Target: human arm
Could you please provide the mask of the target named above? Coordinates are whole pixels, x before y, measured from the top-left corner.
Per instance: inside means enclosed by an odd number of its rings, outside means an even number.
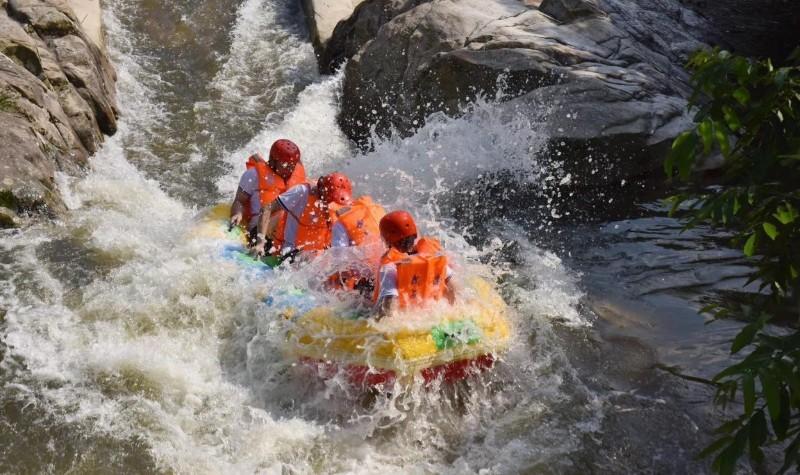
[[[376,309],[376,317],[378,320],[386,316],[391,314],[396,306],[395,303],[399,295],[399,291],[397,287],[397,265],[391,264],[382,265],[378,274],[378,286],[379,286]]]
[[[235,197],[230,210],[230,228],[241,224],[243,217],[245,208],[249,202],[250,194],[244,191],[241,186],[237,188],[237,190]]]
[[[351,244],[351,240],[346,228],[342,222],[338,221],[333,225],[331,236],[332,235],[330,246],[335,248],[338,247],[349,247]]]
[[[445,296],[451,305],[455,303],[455,288],[451,277],[446,278],[446,287]]]
[[[302,214],[308,200],[310,188],[308,184],[300,184],[291,188],[280,195],[272,202],[270,206],[264,207],[261,212],[257,229],[257,234],[261,235],[260,239],[266,242],[267,238],[274,239],[283,240],[283,236],[276,236],[278,225],[284,217],[288,219],[292,217],[295,219]],[[263,244],[255,251],[264,254],[263,249],[265,246]],[[292,216],[284,216],[285,212]]]
[[[260,215],[259,213],[257,228],[256,243],[253,248],[253,253],[257,256],[262,256],[266,254],[266,248],[267,238],[272,239],[275,233],[278,219],[270,219],[277,212],[282,209],[279,200],[275,200],[269,207],[262,208]]]
[[[396,297],[388,296],[380,300],[377,310],[376,316],[376,320],[380,320],[390,314],[393,310]]]

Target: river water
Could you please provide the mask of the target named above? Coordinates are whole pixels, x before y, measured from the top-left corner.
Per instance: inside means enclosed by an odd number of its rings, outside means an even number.
[[[319,77],[299,6],[291,0],[105,1],[109,47],[119,75],[120,129],[93,158],[85,177],[58,177],[69,211],[63,220],[0,234],[0,471],[14,473],[50,472],[285,473],[698,473],[709,468],[692,457],[707,441],[717,413],[709,404],[710,389],[657,369],[666,365],[707,377],[727,361],[726,341],[737,331],[734,323],[708,325],[696,312],[707,295],[740,287],[747,268],[738,254],[725,248],[725,237],[703,229],[686,234],[654,204],[637,207],[629,219],[564,225],[559,184],[568,182],[557,161],[541,159],[544,143],[538,124],[499,113],[488,100],[457,119],[434,117],[412,138],[380,141],[367,154],[353,150],[336,126],[341,76]],[[514,313],[515,343],[494,371],[474,381],[436,391],[414,388],[368,399],[336,384],[298,378],[279,350],[283,335],[261,299],[266,290],[304,284],[302,271],[255,280],[218,264],[207,246],[184,238],[193,216],[204,207],[230,198],[249,152],[264,151],[279,136],[299,143],[310,176],[338,168],[351,175],[359,193],[369,193],[388,207],[413,208],[426,232],[439,236],[460,259],[460,269],[493,277]],[[538,212],[513,213],[496,203],[497,188],[505,195],[536,196]],[[460,184],[493,179],[493,199]]]

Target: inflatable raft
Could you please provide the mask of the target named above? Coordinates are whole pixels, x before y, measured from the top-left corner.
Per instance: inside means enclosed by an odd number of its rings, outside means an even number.
[[[493,367],[496,357],[508,348],[511,333],[506,304],[489,283],[479,277],[473,277],[464,282],[463,296],[456,305],[437,303],[430,309],[414,310],[377,320],[362,309],[322,307],[310,293],[301,289],[272,290],[263,302],[289,323],[285,349],[288,357],[298,361],[322,378],[344,376],[351,385],[363,387],[391,386],[395,381],[406,383],[420,377],[426,383],[437,381],[452,382]],[[222,203],[201,214],[191,233],[193,237],[218,240],[222,243],[221,257],[251,269],[272,269],[278,262],[255,260],[247,253],[245,231],[239,227],[228,229],[228,206]]]
[[[347,316],[325,307],[315,308],[299,316],[288,336],[288,350],[291,356],[314,369],[320,377],[327,378],[342,375],[353,385],[368,386],[392,385],[395,381],[408,382],[418,377],[429,383],[439,380],[449,382],[461,379],[492,367],[497,355],[508,348],[511,330],[505,303],[488,282],[479,278],[471,278],[467,283],[465,291],[469,296],[464,303],[455,305],[437,304],[434,309],[424,310],[425,314],[398,314],[378,321],[353,315]]]

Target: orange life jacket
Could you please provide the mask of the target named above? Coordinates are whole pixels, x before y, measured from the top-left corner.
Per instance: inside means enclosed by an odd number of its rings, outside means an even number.
[[[350,245],[358,246],[374,244],[378,244],[382,243],[379,228],[379,223],[381,219],[386,213],[383,207],[376,203],[368,196],[361,196],[349,206],[340,208],[336,213],[338,221],[344,226],[351,241]]]
[[[343,225],[350,240],[350,246],[359,246],[366,252],[358,267],[341,270],[328,277],[328,286],[332,289],[344,289],[355,290],[359,288],[373,288],[371,281],[373,277],[374,269],[378,264],[381,256],[385,249],[380,235],[379,222],[386,213],[383,207],[376,203],[368,195],[357,198],[350,206],[343,207],[337,210],[337,222]]]
[[[430,300],[438,300],[446,295],[447,287],[446,281],[448,261],[438,240],[428,237],[423,237],[416,243],[411,255],[401,252],[394,248],[387,251],[381,259],[380,267],[394,263],[397,269],[397,289],[399,294],[398,299],[400,308],[407,308],[411,306],[419,306]],[[373,299],[376,303],[380,292],[380,275],[379,270]]]
[[[297,227],[294,239],[294,249],[301,251],[321,251],[330,246],[332,226],[336,219],[335,205],[324,206],[323,202],[312,189],[308,195],[308,200],[303,211],[298,217],[286,208],[285,213],[278,224],[273,239],[274,254],[280,255],[283,245],[293,236],[286,236],[287,222],[291,218],[297,220]]]
[[[304,168],[302,163],[297,163],[293,172],[289,179],[285,180],[276,174],[260,154],[256,153],[248,158],[246,165],[247,169],[251,169],[255,168],[258,176],[258,190],[261,207],[263,208],[269,205],[281,194],[295,185],[307,182]],[[247,202],[243,214],[243,220],[246,225],[252,217],[251,203]],[[255,199],[251,195],[250,200]]]

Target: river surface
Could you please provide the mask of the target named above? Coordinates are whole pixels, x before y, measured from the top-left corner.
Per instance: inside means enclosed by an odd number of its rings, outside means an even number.
[[[708,471],[707,462],[694,460],[716,421],[709,387],[674,376],[662,367],[708,377],[728,361],[727,344],[739,325],[708,322],[696,312],[708,297],[741,287],[748,268],[738,252],[726,249],[726,236],[703,229],[685,232],[657,206],[626,203],[629,219],[564,224],[559,185],[569,181],[556,160],[545,160],[540,126],[525,119],[511,119],[483,101],[459,119],[433,117],[413,138],[377,141],[372,152],[353,150],[336,126],[341,76],[319,76],[300,8],[294,1],[107,0],[105,16],[110,51],[119,75],[120,129],[93,158],[85,177],[58,177],[70,213],[59,221],[0,233],[0,472],[17,473],[552,473],[699,473]],[[515,342],[494,371],[466,383],[436,391],[413,388],[367,399],[333,383],[299,379],[279,350],[283,335],[261,301],[264,292],[305,283],[302,270],[256,280],[219,265],[210,249],[184,237],[194,215],[207,205],[230,199],[248,153],[267,150],[273,139],[289,137],[300,145],[310,176],[339,168],[352,176],[358,193],[370,193],[389,208],[412,208],[426,231],[441,238],[465,272],[479,272],[494,279],[513,311]],[[537,212],[518,212],[529,204],[516,199],[516,213],[496,203],[497,188],[507,195],[536,196]],[[462,185],[477,180],[494,180],[491,197]]]

